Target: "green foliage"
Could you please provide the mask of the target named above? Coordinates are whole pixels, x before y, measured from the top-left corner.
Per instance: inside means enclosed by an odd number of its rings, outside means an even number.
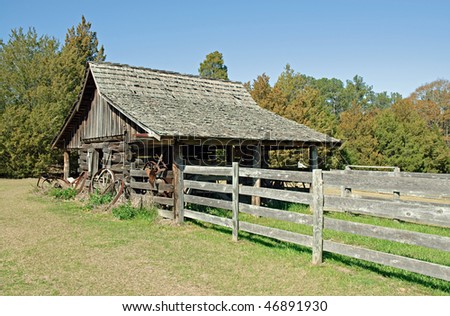
[[[57,130],[57,123],[63,119],[60,114],[61,103],[57,94],[54,90],[54,66],[58,57],[58,42],[53,38],[46,36],[39,37],[33,28],[25,34],[22,29],[12,31],[9,41],[1,45],[0,56],[0,175],[14,177],[34,176],[42,172],[54,157],[49,149],[50,143]]]
[[[103,48],[97,49],[98,42],[95,32],[90,31],[90,25],[84,18],[76,30],[72,27],[68,32],[65,43],[62,49],[55,38],[48,36],[39,36],[34,29],[30,29],[25,33],[21,28],[11,31],[10,37],[7,42],[0,41],[0,176],[13,177],[23,177],[36,176],[48,169],[49,165],[57,163],[57,157],[61,157],[58,152],[51,150],[51,143],[76,99],[81,87],[86,61],[104,59]]]
[[[70,106],[75,102],[78,94],[82,88],[83,81],[85,77],[86,62],[91,61],[104,61],[106,57],[103,46],[98,48],[99,43],[98,41],[96,32],[91,30],[91,23],[86,21],[83,15],[82,19],[76,28],[73,25],[67,32],[64,45],[62,48],[59,60],[60,78],[61,85],[60,89],[64,90],[64,99],[66,106],[66,111],[69,110]]]
[[[207,55],[205,60],[201,63],[199,69],[199,73],[200,77],[207,78],[213,78],[218,79],[229,80],[228,78],[227,67],[224,63],[223,56],[220,52],[216,51]]]
[[[400,167],[403,171],[442,172],[446,173],[450,172],[450,151],[443,140],[437,127],[429,128],[426,121],[420,115],[411,105],[407,100],[396,103],[392,108],[384,110],[378,116],[375,123],[376,124],[375,135],[379,142],[378,150],[385,158],[386,164]]]
[[[132,207],[130,203],[126,203],[128,204],[123,204],[119,206],[112,209],[112,213],[114,217],[118,218],[120,220],[129,220],[134,218],[138,218],[145,219],[151,221],[155,219],[157,215],[156,211],[153,209],[142,208],[138,208]]]
[[[48,193],[49,195],[54,197],[58,199],[66,200],[70,200],[75,198],[77,194],[77,192],[74,188],[68,187],[70,188],[61,189],[63,188],[52,188]]]
[[[322,168],[332,167],[339,168],[349,164],[383,166],[387,165],[398,166],[405,171],[428,172],[450,172],[450,149],[445,146],[445,140],[450,145],[450,83],[446,80],[439,80],[418,88],[408,99],[403,99],[399,93],[375,93],[372,87],[365,83],[361,76],[355,76],[344,84],[340,79],[318,79],[295,73],[288,63],[273,87],[270,86],[269,77],[264,74],[258,77],[251,83],[247,83],[246,87],[256,102],[262,107],[304,125],[342,140],[344,145],[331,152],[324,149],[319,151],[319,161]],[[270,152],[270,166],[275,167],[294,166],[297,161],[307,162],[308,158],[303,150],[279,150]]]
[[[132,219],[135,215],[135,208],[131,207],[131,205],[129,204],[125,204],[121,205],[112,209],[112,213],[114,217],[118,218],[120,220],[127,220]]]
[[[386,109],[382,110],[363,111],[360,107],[354,107],[342,114],[339,128],[340,136],[344,141],[342,149],[346,154],[349,163],[365,165],[382,165],[399,166],[403,171],[420,172],[450,172],[450,151],[447,147],[438,129],[427,126],[427,122],[414,107],[409,100],[405,99]]]
[[[97,192],[95,192],[91,194],[90,193],[89,198],[86,207],[87,209],[91,210],[103,205],[109,204],[113,199],[113,195],[111,193],[101,194]]]
[[[446,142],[448,147],[450,147],[450,81],[442,79],[440,79],[421,86],[415,90],[408,99],[413,104],[416,109],[425,120],[430,128],[437,128]]]
[[[247,85],[253,98],[262,107],[287,118],[329,135],[334,135],[336,127],[336,118],[332,113],[326,103],[325,99],[321,94],[320,90],[311,85],[311,79],[294,71],[288,63],[283,73],[279,77],[273,88],[270,87],[269,81],[269,77],[264,74],[260,76],[250,84]],[[308,162],[308,159],[304,160],[304,152],[300,151],[286,150],[280,151],[272,152],[270,156],[270,165],[273,167],[281,167],[296,166],[298,161]],[[322,161],[326,157],[326,153],[321,153]]]

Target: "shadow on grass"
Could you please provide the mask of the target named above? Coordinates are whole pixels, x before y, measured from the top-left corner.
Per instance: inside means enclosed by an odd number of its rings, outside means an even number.
[[[446,282],[446,281],[407,271],[374,263],[345,256],[328,252],[324,252],[323,256],[324,262],[330,260],[345,264],[347,266],[352,267],[356,267],[368,270],[387,278],[394,278],[428,287],[446,292],[450,294],[450,282]]]
[[[450,282],[445,281],[403,270],[352,258],[337,254],[327,252],[323,252],[323,257],[325,264],[328,260],[341,263],[349,267],[356,267],[368,270],[387,278],[394,278],[445,292],[450,294]],[[255,244],[276,249],[289,249],[299,253],[312,255],[312,248],[281,241],[267,237],[244,232],[239,232],[239,239],[248,241]],[[210,229],[225,235],[231,239],[231,229],[224,227],[195,220],[188,220],[201,228]]]

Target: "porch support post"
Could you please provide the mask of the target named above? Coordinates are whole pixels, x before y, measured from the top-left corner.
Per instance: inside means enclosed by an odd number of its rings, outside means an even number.
[[[318,163],[318,153],[317,146],[313,145],[309,147],[309,159],[310,169],[312,170],[317,169],[319,168]]]
[[[252,163],[253,168],[261,168],[262,164],[261,157],[262,159],[261,150],[261,143],[258,143],[258,144],[254,146],[253,155],[253,165]],[[252,205],[260,206],[261,204],[261,197],[259,196],[252,196]],[[253,180],[253,186],[257,188],[261,187],[261,180],[262,179],[258,178]]]
[[[173,146],[173,156],[174,158],[173,163],[174,187],[174,219],[176,223],[181,224],[184,222],[184,197],[183,193],[184,185],[184,177],[183,173],[184,167],[184,163],[182,155],[182,150],[181,145],[179,141],[175,140]]]
[[[70,155],[69,151],[65,150],[64,153],[64,158],[63,173],[63,177],[66,181],[69,177],[70,161]]]

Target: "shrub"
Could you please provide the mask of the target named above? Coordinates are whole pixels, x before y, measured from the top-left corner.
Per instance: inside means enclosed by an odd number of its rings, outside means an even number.
[[[139,218],[146,219],[151,221],[152,220],[156,217],[156,213],[154,210],[145,208],[138,208],[132,207],[130,203],[129,203],[118,206],[112,209],[112,213],[114,217],[118,218],[120,220],[127,220],[135,218]]]
[[[77,196],[77,192],[74,188],[68,187],[70,188],[61,189],[63,188],[53,188],[49,191],[49,195],[59,199],[68,200],[75,198],[76,194]]]
[[[130,206],[132,205],[129,204],[124,204],[112,209],[112,213],[114,217],[118,218],[120,220],[127,220],[132,218],[135,217],[136,213],[136,209]]]
[[[113,199],[113,195],[110,193],[109,193],[102,195],[97,192],[93,192],[95,193],[90,194],[87,205],[86,204],[87,209],[91,210],[96,208],[100,206],[101,205],[109,204]]]

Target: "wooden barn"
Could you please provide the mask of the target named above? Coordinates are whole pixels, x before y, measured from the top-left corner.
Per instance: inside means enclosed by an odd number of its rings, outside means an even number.
[[[69,152],[76,152],[78,157],[78,170],[72,170],[71,174],[85,172],[89,181],[105,167],[135,193],[145,193],[150,190],[170,191],[172,170],[177,168],[177,164],[200,165],[231,165],[232,161],[239,161],[243,166],[266,167],[269,150],[292,148],[309,148],[309,167],[318,168],[317,146],[335,146],[340,141],[277,115],[258,106],[242,84],[237,82],[201,78],[196,76],[103,62],[90,62],[87,66],[86,77],[79,101],[75,104],[52,145],[64,150],[64,177],[69,177]],[[165,187],[149,187],[148,178],[163,173],[167,179]],[[144,164],[151,172],[144,172]]]

